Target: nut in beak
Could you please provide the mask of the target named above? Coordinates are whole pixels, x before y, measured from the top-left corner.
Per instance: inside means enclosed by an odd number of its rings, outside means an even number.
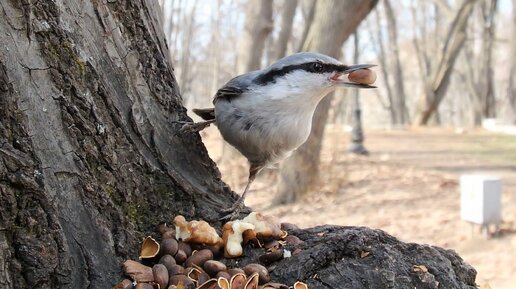
[[[376,88],[375,86],[371,86],[376,80],[376,73],[368,68],[376,66],[377,65],[364,64],[359,65],[355,65],[349,66],[342,72],[337,72],[330,77],[330,81],[336,84],[341,86],[361,88]],[[347,74],[349,82],[341,78],[341,76]]]

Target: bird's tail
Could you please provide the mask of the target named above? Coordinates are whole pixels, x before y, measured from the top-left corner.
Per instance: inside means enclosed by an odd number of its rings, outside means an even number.
[[[214,108],[207,108],[203,109],[193,109],[192,111],[203,119],[207,121],[215,119],[215,115]]]

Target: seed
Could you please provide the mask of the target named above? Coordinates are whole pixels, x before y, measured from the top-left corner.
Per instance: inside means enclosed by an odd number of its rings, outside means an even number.
[[[359,69],[349,73],[348,78],[351,81],[356,83],[369,85],[374,83],[376,80],[376,73],[373,71],[369,69]]]

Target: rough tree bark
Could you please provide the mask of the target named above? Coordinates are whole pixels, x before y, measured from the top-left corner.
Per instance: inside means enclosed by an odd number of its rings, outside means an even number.
[[[477,0],[464,0],[461,5],[448,31],[446,40],[440,58],[435,62],[439,64],[429,69],[429,76],[424,78],[424,92],[420,98],[416,117],[414,119],[413,124],[417,126],[422,125],[427,125],[429,120],[436,111],[445,95],[451,79],[450,76],[453,70],[454,64],[466,39],[466,29],[468,21],[474,6]],[[421,46],[416,46],[416,49],[420,55],[422,51]]]
[[[39,1],[21,3],[13,0],[0,2],[0,120],[0,288],[106,288],[119,278],[119,260],[134,254],[143,233],[161,221],[169,219],[172,212],[213,220],[219,218],[216,207],[226,207],[235,198],[220,179],[219,174],[197,135],[178,135],[175,120],[187,120],[172,71],[166,59],[168,54],[158,17],[160,11],[156,1],[140,2],[69,1],[65,2]]]
[[[339,58],[341,49],[344,42],[378,2],[374,0],[362,1],[355,0],[351,1],[320,1],[316,2],[314,19],[309,31],[302,50],[307,51],[315,51]],[[316,110],[313,120],[311,134],[306,142],[290,157],[281,165],[277,196],[273,203],[279,204],[292,202],[309,190],[316,181],[323,134],[332,100],[332,96],[327,96],[321,102]]]
[[[208,156],[197,134],[178,134],[179,125],[173,120],[187,120],[174,76],[167,57],[168,53],[160,23],[157,1],[133,1],[117,2],[70,0],[65,3],[49,1],[23,2],[9,0],[0,2],[0,165],[0,288],[109,288],[121,278],[119,263],[126,258],[135,258],[140,240],[158,224],[176,214],[182,214],[189,218],[203,218],[218,227],[218,208],[231,205],[237,198],[220,179],[218,171]],[[314,288],[363,288],[391,286],[395,288],[436,288],[438,282],[447,288],[474,289],[475,271],[454,253],[433,247],[402,243],[383,232],[364,228],[320,227],[307,230],[289,230],[306,242],[300,245],[301,253],[284,260],[271,272],[276,281],[306,280]],[[237,261],[249,263],[262,248],[246,248],[246,258]],[[428,272],[417,271],[413,265],[427,265]]]
[[[431,246],[400,242],[391,236],[380,230],[373,230],[361,227],[344,227],[327,225],[303,230],[289,230],[289,235],[296,236],[305,241],[298,246],[290,246],[285,249],[300,252],[273,265],[271,276],[274,280],[281,280],[286,284],[292,284],[298,280],[305,280],[311,289],[367,289],[376,288],[411,289],[435,289],[442,288],[465,289],[476,289],[475,280],[476,272],[472,267],[466,264],[453,251]],[[259,255],[263,254],[263,249],[245,249],[246,258],[237,262],[240,267],[249,263],[257,261]],[[234,260],[230,265],[236,265]]]

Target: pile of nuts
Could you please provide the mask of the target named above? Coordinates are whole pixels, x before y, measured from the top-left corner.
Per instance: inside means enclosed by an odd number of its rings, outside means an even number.
[[[207,222],[194,220],[187,222],[183,216],[177,216],[173,219],[174,227],[162,223],[158,228],[161,235],[161,243],[149,236],[144,239],[141,246],[139,256],[140,262],[132,260],[126,260],[123,264],[123,273],[131,279],[122,279],[113,289],[239,289],[309,289],[306,284],[298,281],[291,287],[278,283],[271,283],[268,269],[263,265],[268,265],[297,253],[300,249],[291,252],[281,247],[287,244],[297,246],[303,242],[295,236],[289,236],[273,218],[254,212],[243,219],[226,223],[222,229],[222,237]],[[229,268],[223,261],[242,256],[246,245],[256,246],[264,249],[264,254],[259,257],[260,264],[254,263],[248,264],[242,268]]]

